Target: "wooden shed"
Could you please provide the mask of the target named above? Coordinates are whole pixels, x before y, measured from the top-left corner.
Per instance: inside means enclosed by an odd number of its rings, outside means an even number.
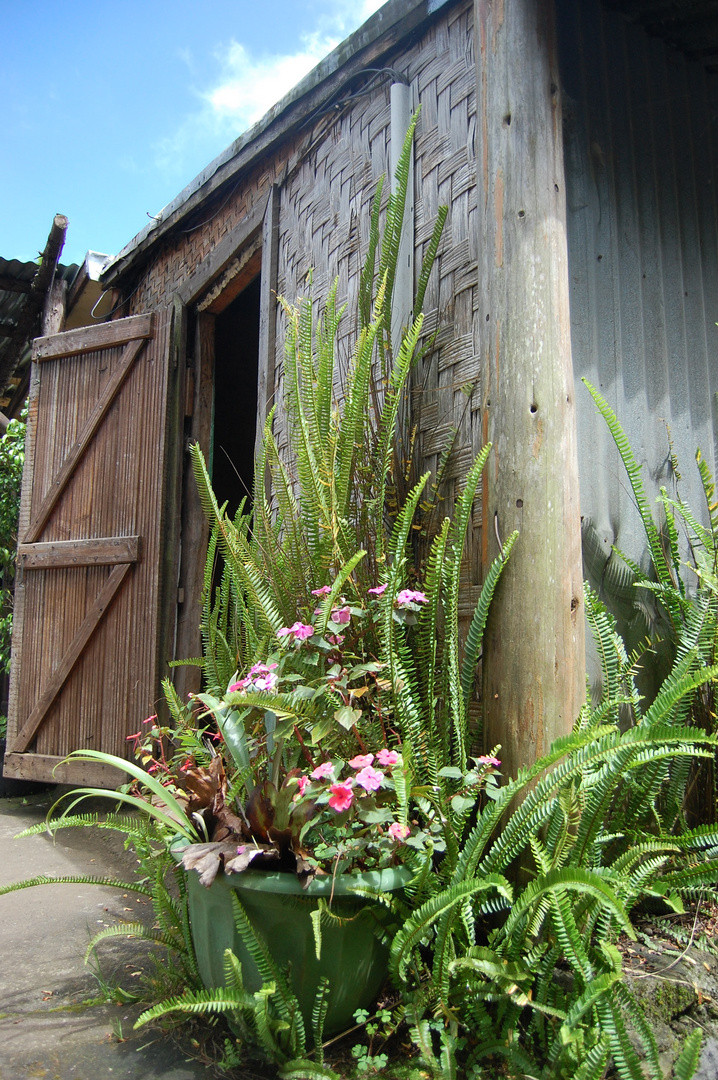
[[[292,299],[304,292],[309,268],[319,302],[335,277],[352,313],[377,177],[389,174],[412,111],[422,105],[415,143],[403,287],[408,297],[439,206],[449,206],[447,225],[425,304],[425,333],[438,335],[418,374],[410,405],[422,463],[434,467],[452,427],[460,432],[450,465],[450,483],[459,484],[474,454],[489,437],[495,448],[474,517],[464,573],[463,612],[468,617],[499,537],[518,527],[522,534],[496,602],[485,653],[484,718],[487,743],[502,742],[507,773],[569,728],[585,692],[580,517],[600,564],[631,513],[616,493],[618,467],[577,381],[586,372],[620,408],[643,420],[638,449],[659,477],[646,417],[660,410],[691,453],[697,441],[714,463],[718,249],[716,191],[716,17],[697,1],[682,3],[680,23],[656,0],[390,0],[259,122],[202,171],[107,267],[101,279],[116,297],[112,321],[36,340],[34,350],[6,775],[45,779],[68,751],[85,746],[127,755],[126,738],[155,707],[169,658],[196,655],[205,533],[186,450],[197,439],[210,455],[216,489],[236,505],[249,478],[256,435],[282,384],[283,325],[275,294]],[[195,689],[193,669],[178,669],[180,691]],[[348,314],[342,330],[349,339],[356,327]]]

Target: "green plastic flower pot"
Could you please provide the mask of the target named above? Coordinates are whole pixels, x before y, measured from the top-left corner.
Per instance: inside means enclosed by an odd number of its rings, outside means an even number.
[[[262,988],[262,978],[234,925],[232,894],[237,896],[254,929],[261,935],[277,967],[289,974],[290,984],[297,998],[308,1031],[311,1027],[311,1016],[320,979],[325,975],[330,985],[329,1003],[324,1028],[326,1034],[336,1033],[352,1025],[354,1011],[371,1006],[387,976],[388,949],[375,933],[380,914],[375,912],[358,915],[369,902],[351,893],[353,888],[392,891],[405,886],[411,878],[411,872],[404,866],[377,871],[339,875],[334,881],[329,877],[317,878],[304,890],[294,874],[248,871],[234,875],[219,874],[209,889],[203,886],[194,870],[186,873],[192,936],[202,979],[207,989],[224,985],[224,951],[231,948],[241,963],[245,988],[252,993]],[[321,951],[318,959],[311,915],[317,909],[319,897],[331,902],[331,912],[343,921],[321,920]],[[185,844],[173,846],[173,856],[180,862]]]

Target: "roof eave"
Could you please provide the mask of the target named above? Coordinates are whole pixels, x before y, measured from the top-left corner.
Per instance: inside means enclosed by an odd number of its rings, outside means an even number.
[[[340,86],[354,76],[366,63],[392,48],[402,39],[456,0],[389,0],[356,31],[341,43],[256,123],[211,162],[124,247],[104,269],[101,280],[105,288],[116,287],[125,276],[146,258],[150,249],[215,192],[289,134],[307,115],[330,99]]]

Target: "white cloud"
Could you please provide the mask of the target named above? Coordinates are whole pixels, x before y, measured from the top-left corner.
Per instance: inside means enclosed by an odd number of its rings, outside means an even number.
[[[224,51],[220,78],[212,89],[202,94],[211,111],[220,118],[231,118],[241,131],[261,118],[267,110],[292,89],[338,42],[331,38],[317,37],[305,41],[303,50],[290,55],[267,55],[254,58],[242,43],[231,41]]]
[[[187,155],[200,146],[221,142],[209,155],[214,156],[222,147],[257,121],[347,36],[382,6],[384,0],[328,0],[325,10],[319,10],[325,4],[317,4],[317,28],[299,35],[297,51],[285,54],[253,51],[240,41],[232,39],[216,53],[217,74],[208,87],[195,91],[201,103],[200,108],[185,118],[174,134],[161,140],[156,146],[156,164],[165,172],[182,172]],[[192,70],[192,53],[184,49],[181,58]]]

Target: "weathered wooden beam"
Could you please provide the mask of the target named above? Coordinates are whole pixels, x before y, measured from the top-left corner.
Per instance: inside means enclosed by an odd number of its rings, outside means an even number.
[[[72,567],[135,563],[139,561],[140,538],[136,536],[92,538],[80,540],[56,541],[18,545],[18,559],[23,569],[28,570],[36,569],[42,570]]]
[[[177,291],[178,296],[184,305],[189,305],[199,298],[219,276],[250,238],[261,229],[264,217],[266,203],[263,201],[256,206],[228,233],[220,241],[185,279]]]
[[[4,759],[3,768],[4,776],[19,779],[47,782],[50,777],[55,783],[97,787],[112,789],[117,788],[127,781],[127,775],[114,767],[94,762],[68,761],[61,756],[15,753],[7,753]]]
[[[4,390],[9,383],[24,347],[36,331],[38,322],[44,308],[47,294],[53,283],[56,268],[64,242],[69,220],[63,215],[59,214],[55,216],[51,230],[29,293],[18,315],[15,330],[3,354],[0,364],[0,391]]]
[[[497,534],[504,540],[514,528],[521,532],[495,598],[482,654],[485,745],[501,744],[502,772],[513,776],[547,750],[554,738],[569,732],[585,694],[584,627],[575,408],[571,352],[562,120],[553,0],[476,0],[479,251],[483,379],[483,436],[493,444],[483,491],[482,563],[485,571],[498,550]]]
[[[38,338],[34,341],[32,359],[36,362],[70,357],[97,349],[103,349],[122,345],[134,340],[150,338],[153,333],[153,314],[143,314],[91,327],[82,327],[47,337]]]
[[[274,184],[270,191],[263,224],[262,260],[261,264],[258,365],[258,399],[255,445],[255,453],[259,452],[264,435],[264,425],[274,403],[275,379],[277,307],[277,285],[279,254],[279,230],[280,188]]]

